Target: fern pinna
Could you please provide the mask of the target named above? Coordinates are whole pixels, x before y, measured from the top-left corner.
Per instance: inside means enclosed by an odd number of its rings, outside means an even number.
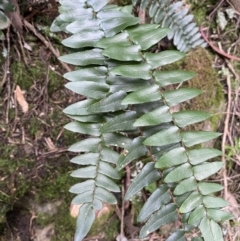
[[[188,52],[192,48],[199,46],[206,47],[206,43],[202,37],[196,24],[193,20],[194,16],[192,14],[188,14],[189,11],[187,7],[184,6],[183,1],[161,0],[132,0],[133,5],[139,4],[142,11],[145,11],[149,18],[152,23],[160,24],[163,27],[168,27],[171,29],[167,35],[168,39],[172,39],[175,46],[182,52]]]
[[[148,199],[139,214],[138,221],[144,224],[139,235],[141,239],[166,224],[178,221],[182,224],[181,229],[176,230],[166,241],[184,241],[186,233],[197,227],[201,230],[199,237],[195,237],[191,240],[219,241],[223,240],[221,229],[217,223],[229,219],[231,215],[219,209],[227,205],[226,201],[212,194],[222,189],[222,185],[202,181],[216,172],[224,165],[220,161],[207,161],[222,154],[219,150],[208,148],[195,149],[194,146],[217,137],[219,133],[202,131],[187,131],[183,129],[188,125],[202,121],[210,116],[206,113],[199,111],[187,111],[171,112],[171,107],[188,100],[200,94],[200,90],[188,88],[178,88],[168,91],[167,86],[181,83],[192,78],[194,73],[180,70],[172,71],[162,71],[160,67],[174,62],[184,57],[183,53],[173,50],[152,53],[148,51],[150,47],[156,44],[168,34],[169,30],[156,24],[149,24],[139,25],[139,19],[131,15],[131,6],[119,7],[115,5],[108,5],[108,0],[61,0],[60,14],[53,23],[51,27],[52,31],[64,31],[72,35],[61,42],[72,52],[59,58],[63,61],[77,66],[75,70],[64,75],[70,82],[66,84],[67,88],[86,98],[69,106],[64,111],[73,121],[65,126],[67,130],[84,134],[83,139],[70,146],[69,150],[79,154],[70,161],[79,165],[79,169],[72,172],[72,176],[81,179],[79,183],[70,188],[70,192],[77,194],[71,203],[81,204],[74,241],[80,241],[86,236],[95,218],[95,210],[101,210],[104,203],[116,204],[117,200],[112,193],[121,191],[116,181],[120,178],[119,171],[132,162],[140,159],[146,164],[128,189],[125,198],[127,200],[153,182],[158,182],[159,186]]]

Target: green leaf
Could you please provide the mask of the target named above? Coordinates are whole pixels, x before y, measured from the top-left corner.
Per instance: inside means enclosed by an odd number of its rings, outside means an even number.
[[[203,196],[203,202],[206,208],[221,208],[229,205],[229,203],[223,199],[219,197],[207,196]]]
[[[203,148],[201,149],[197,149],[191,150],[188,152],[189,160],[192,165],[196,165],[206,161],[212,158],[222,155],[222,152],[216,149],[210,148]]]
[[[111,179],[104,175],[100,174],[98,174],[96,180],[96,185],[100,187],[104,188],[111,192],[120,192],[120,189],[118,185],[114,183]]]
[[[123,65],[115,67],[110,70],[110,74],[115,75],[119,75],[127,77],[134,78],[147,79],[145,80],[151,79],[151,67],[149,64],[145,63],[142,63],[138,64],[133,64]]]
[[[90,113],[88,111],[88,107],[96,102],[96,100],[92,100],[88,99],[86,100],[85,100],[72,104],[63,110],[63,111],[65,114],[74,115],[82,115],[82,116],[86,115],[90,115]]]
[[[11,22],[9,18],[0,10],[0,30],[2,32],[1,30],[4,29],[8,28],[11,24]]]
[[[174,232],[166,241],[186,241],[185,235],[185,231],[183,230],[178,230]]]
[[[142,189],[146,186],[147,186],[153,182],[159,180],[161,176],[159,172],[154,168],[154,164],[153,162],[149,162],[144,166],[142,170],[135,178],[129,187],[125,195],[125,200],[128,200]]]
[[[192,225],[198,222],[203,218],[206,216],[206,212],[204,207],[201,205],[199,206],[192,212],[191,213],[188,220],[188,224],[192,224]]]
[[[207,209],[207,213],[208,217],[216,222],[223,222],[233,218],[233,215],[227,212],[221,210],[213,209]]]
[[[107,134],[103,134],[104,145],[105,144],[107,146],[113,146],[125,148],[126,146],[127,145],[131,143],[132,141],[132,140],[123,135],[115,133],[105,133]]]
[[[74,241],[78,241],[83,239],[86,236],[90,229],[95,219],[95,211],[92,206],[91,204],[87,203],[83,205],[82,204],[77,220],[77,226],[74,238]]]
[[[7,12],[13,12],[15,7],[14,6],[14,5],[7,0],[1,0],[0,5],[0,9],[1,9]]]
[[[95,182],[94,180],[87,180],[85,181],[74,185],[70,188],[69,192],[73,193],[78,194],[82,193],[86,191],[92,191],[94,190]]]
[[[136,36],[141,35],[145,33],[150,30],[155,30],[160,27],[159,26],[158,24],[138,24],[138,25],[130,27],[125,30],[129,35],[130,36],[132,37],[130,38],[134,38]]]
[[[83,3],[86,3],[82,0],[74,0],[70,1],[66,0],[61,0],[59,1],[61,5],[61,7],[65,6],[63,7],[69,7],[73,8],[73,9],[77,7],[80,8],[82,8],[86,5]]]
[[[207,163],[199,165],[193,167],[193,170],[195,178],[199,181],[205,179],[210,176],[219,171],[223,166],[223,162],[215,162],[211,163]]]
[[[206,195],[220,191],[223,189],[223,186],[215,183],[201,182],[199,182],[198,185],[199,191],[200,191],[202,195]]]
[[[156,70],[153,75],[158,85],[162,87],[170,85],[175,84],[181,83],[190,79],[196,76],[196,74],[192,72],[185,71],[179,70],[173,71],[175,70],[171,71]]]
[[[133,124],[136,118],[136,112],[132,111],[130,111],[123,114],[118,115],[114,117],[102,126],[101,130],[100,128],[101,133],[112,132],[123,131],[127,130],[131,130],[135,129],[133,126]]]
[[[68,38],[63,40],[62,43],[63,45],[72,48],[78,48],[89,47],[93,47],[98,40],[104,37],[104,32],[100,30],[85,30],[78,33],[77,33],[73,35]]]
[[[104,50],[103,50],[102,54],[105,56],[110,58],[113,59],[121,61],[142,61],[142,58],[140,52],[141,49],[139,45],[132,45],[130,46],[126,46],[110,47]]]
[[[122,100],[126,97],[127,94],[123,91],[120,90],[120,91],[114,93],[108,96],[104,99],[100,100],[100,101],[93,104],[94,105],[89,106],[88,110],[92,113],[98,113],[113,112],[119,110],[123,110],[127,108],[127,106],[125,105],[121,105]]]
[[[142,137],[137,137],[139,138],[135,138],[130,145],[127,145],[122,153],[119,158],[117,165],[119,170],[120,170],[132,161],[142,156],[146,155],[147,151],[148,151],[146,147],[147,146],[142,145],[143,139]]]
[[[117,171],[111,166],[108,163],[104,162],[100,162],[98,170],[98,172],[102,174],[110,177],[114,179],[119,179],[120,177]]]
[[[97,187],[95,191],[95,194],[96,198],[106,203],[113,204],[117,204],[117,201],[114,195],[105,189],[100,187]]]
[[[106,37],[110,37],[118,33],[122,30],[129,26],[135,25],[135,24],[139,23],[139,19],[132,16],[131,14],[117,11],[106,11],[106,13],[103,12],[105,11],[102,11],[97,14],[97,17],[101,19],[101,25],[100,27],[104,30],[105,34]]]
[[[182,133],[181,132],[183,143],[188,147],[189,147],[205,142],[209,141],[218,137],[221,135],[220,133],[208,131],[187,131]]]
[[[181,112],[176,112],[172,114],[176,124],[180,127],[182,128],[187,126],[193,124],[203,121],[210,117],[211,115],[205,112],[201,111],[179,111]]]
[[[110,85],[110,92],[114,92],[112,93],[119,91],[129,92],[137,90],[141,88],[147,87],[151,84],[150,83],[142,79],[136,78],[130,78],[119,76],[111,76],[106,79],[106,83]]]
[[[113,150],[107,147],[103,147],[100,154],[100,158],[101,160],[106,162],[115,164],[116,165],[119,158],[119,154]]]
[[[93,81],[83,81],[79,82],[70,82],[65,85],[65,87],[73,91],[74,92],[87,97],[95,99],[99,99],[104,98],[109,90],[109,86],[105,84],[101,83],[91,82]]]
[[[127,95],[124,99],[121,104],[124,105],[134,104],[138,104],[150,102],[156,101],[161,99],[162,98],[160,93],[159,91],[159,87],[156,85],[150,85],[152,86],[142,88],[131,93]]]
[[[84,19],[82,20],[77,20],[67,25],[66,28],[67,31],[73,34],[82,32],[86,30],[92,30],[90,31],[99,30],[100,19]]]
[[[201,196],[198,192],[199,191],[194,191],[196,192],[191,193],[189,197],[184,201],[179,210],[180,213],[187,213],[191,211],[200,205],[202,201],[202,197]]]
[[[164,65],[170,64],[179,60],[185,56],[186,55],[178,51],[174,50],[166,50],[159,53],[145,53],[144,56],[145,60],[146,58],[147,63],[151,65],[153,69],[154,68],[157,68]]]
[[[186,193],[185,193],[181,195],[177,196],[175,196],[175,202],[178,207],[180,207],[185,200],[187,199],[190,194],[190,192]],[[182,216],[184,219],[184,214]],[[185,223],[188,221],[184,221]]]
[[[99,136],[100,134],[99,130],[101,125],[99,124],[89,124],[77,122],[71,122],[64,126],[64,128],[68,130],[73,132],[78,133],[86,134],[94,136]]]
[[[71,203],[76,205],[83,204],[88,202],[92,202],[93,198],[93,191],[95,190],[90,190],[92,191],[86,191],[77,195],[78,196],[74,197]]]
[[[179,166],[174,169],[165,177],[164,181],[167,183],[175,182],[179,182],[179,181],[184,179],[187,178],[191,177],[193,175],[192,168],[190,164],[186,163]]]
[[[220,227],[217,223],[212,220],[210,220],[205,217],[204,217],[201,222],[199,226],[199,228],[203,236],[204,240],[205,241],[223,241],[222,231]]]
[[[171,201],[171,197],[168,191],[168,187],[164,185],[161,186],[155,190],[145,203],[140,212],[138,216],[138,222],[143,222],[154,212],[160,209],[163,205],[167,204]]]
[[[87,122],[96,123],[103,122],[103,116],[97,115],[80,116],[78,115],[79,116],[74,115],[68,115],[68,117],[74,120],[85,123]]]
[[[92,202],[93,208],[96,210],[101,210],[103,208],[103,204],[102,201],[101,201],[98,199],[94,198]]]
[[[192,88],[181,88],[176,90],[170,91],[165,91],[163,94],[163,96],[165,100],[169,106],[173,106],[185,101],[189,100],[199,95],[201,92],[200,90]]]
[[[179,183],[178,184],[174,190],[174,195],[181,195],[183,194],[197,189],[197,185],[196,181],[194,177],[190,177],[190,178],[185,179]]]
[[[89,153],[85,154],[82,154],[71,159],[70,161],[73,163],[81,165],[96,165],[99,160],[99,154],[97,153]]]
[[[104,38],[100,40],[96,43],[96,47],[102,48],[104,49],[114,47],[124,46],[128,46],[132,45],[128,38],[128,34],[126,32],[122,32],[112,37]]]
[[[82,178],[95,178],[96,176],[96,166],[86,166],[88,167],[84,167],[76,170],[71,173],[72,178],[73,177]]]
[[[79,8],[80,7],[76,8],[69,8],[68,11],[62,11],[58,18],[63,22],[60,25],[65,25],[65,27],[61,26],[60,26],[60,30],[63,31],[65,30],[67,23],[71,23],[77,20],[90,19],[94,18],[93,17],[92,9],[88,8],[88,9]],[[59,10],[61,10],[60,8]]]
[[[149,29],[149,26],[147,26],[144,24],[145,29],[143,28],[139,29],[137,26],[138,30],[133,33],[133,32],[127,29],[126,31],[129,33],[131,39],[135,44],[139,44],[140,45],[142,50],[146,50],[148,49],[155,44],[157,44],[160,40],[166,36],[169,30],[170,29],[164,28],[155,28]]]
[[[167,106],[162,106],[152,111],[147,113],[143,115],[135,121],[134,126],[146,126],[157,125],[163,123],[172,121],[172,117],[170,113],[169,112],[169,107]]]
[[[100,49],[91,49],[93,50],[88,50],[74,53],[68,54],[60,57],[58,58],[62,61],[70,64],[84,66],[93,64],[100,65],[104,65],[104,63],[105,57],[101,54],[102,50]]]
[[[100,67],[82,68],[79,69],[71,72],[69,72],[63,75],[63,77],[71,81],[86,81],[101,82],[105,82],[105,81],[107,74],[107,68],[102,66]]]
[[[162,169],[174,166],[187,162],[188,158],[186,155],[185,150],[185,148],[181,147],[177,147],[179,148],[176,148],[163,155],[164,156],[160,157],[155,165],[155,168],[159,168]]]
[[[102,9],[105,5],[107,5],[109,1],[107,0],[100,0],[102,1],[96,0],[88,0],[87,4],[88,4],[92,7],[95,12],[97,12]]]
[[[98,147],[101,140],[100,138],[90,138],[83,140],[76,143],[70,146],[68,150],[72,152],[94,152],[94,153],[98,152]]]
[[[156,230],[163,225],[176,221],[178,219],[177,215],[176,206],[175,204],[168,204],[160,210],[152,215],[145,225],[142,228],[139,235],[139,239],[144,238],[149,234]]]
[[[180,138],[179,130],[177,127],[173,126],[171,127],[163,130],[149,137],[143,142],[145,145],[154,146],[162,146],[171,144],[176,143],[180,141],[181,141],[181,136]]]

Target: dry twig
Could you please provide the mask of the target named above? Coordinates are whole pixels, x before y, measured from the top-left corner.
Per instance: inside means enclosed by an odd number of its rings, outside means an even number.
[[[230,55],[220,50],[210,42],[204,32],[202,27],[201,26],[200,31],[202,35],[202,36],[207,43],[211,46],[211,48],[219,54],[229,59],[236,60],[236,61],[240,61],[240,58],[239,58],[235,56]]]

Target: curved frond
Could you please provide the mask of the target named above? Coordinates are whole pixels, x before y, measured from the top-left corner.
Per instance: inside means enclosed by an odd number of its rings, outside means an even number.
[[[156,24],[139,25],[139,19],[131,15],[131,7],[120,7],[113,5],[107,5],[108,1],[104,0],[77,0],[71,1],[61,0],[60,14],[52,25],[52,31],[64,31],[72,35],[62,42],[66,47],[71,48],[71,53],[60,57],[62,61],[77,66],[73,71],[64,75],[70,81],[65,87],[82,96],[82,100],[67,107],[63,110],[73,121],[65,126],[66,130],[83,134],[82,139],[71,145],[68,150],[78,154],[70,161],[80,166],[70,175],[79,179],[79,183],[70,188],[70,192],[77,194],[71,203],[81,205],[74,241],[81,241],[87,234],[95,218],[95,211],[102,209],[103,203],[116,204],[117,200],[113,192],[120,192],[118,182],[120,178],[119,171],[127,165],[131,165],[137,160],[144,160],[145,165],[130,186],[124,199],[129,199],[145,187],[154,182],[160,182],[159,186],[148,199],[140,212],[138,220],[144,223],[139,236],[143,238],[163,225],[177,221],[182,222],[184,230],[176,230],[166,241],[185,241],[185,233],[198,226],[205,241],[221,240],[222,235],[218,222],[228,220],[232,216],[220,209],[228,204],[222,199],[213,195],[223,188],[220,184],[204,182],[205,179],[219,171],[223,164],[219,160],[210,160],[222,154],[213,148],[202,148],[198,145],[219,136],[219,133],[202,131],[186,131],[185,127],[204,120],[210,115],[201,111],[185,111],[171,112],[171,107],[180,103],[191,99],[200,94],[200,90],[191,88],[167,89],[168,85],[179,84],[194,77],[194,73],[180,70],[168,71],[161,71],[161,66],[172,63],[184,57],[184,53],[177,51],[168,50],[153,54],[147,50],[167,35],[171,35],[173,31]],[[191,20],[185,9],[178,11],[181,6],[179,2],[169,5],[167,0],[150,1],[141,1],[141,8],[149,8],[149,14],[158,24],[161,20],[164,26],[174,28],[173,21],[181,22],[182,30],[173,36],[174,40],[186,52],[190,45],[186,42],[179,44],[189,29]],[[210,236],[206,237],[206,230],[211,231]],[[192,240],[202,240],[201,236]],[[168,14],[160,10],[167,9]],[[218,231],[217,236],[212,230]]]
[[[193,21],[194,16],[188,13],[189,11],[182,1],[175,1],[173,2],[169,0],[142,0],[138,1],[132,1],[134,6],[135,5],[139,4],[141,10],[146,12],[151,22],[158,24],[165,28],[171,28],[167,35],[168,39],[172,39],[174,44],[180,52],[188,52],[192,48],[199,46],[206,47],[206,43],[200,34],[199,29]]]

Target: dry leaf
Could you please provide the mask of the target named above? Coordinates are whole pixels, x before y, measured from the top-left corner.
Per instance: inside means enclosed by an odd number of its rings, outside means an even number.
[[[110,205],[104,204],[102,209],[100,210],[95,210],[96,218],[100,218],[104,215],[106,215],[110,214],[111,210],[111,209]],[[70,206],[70,215],[75,218],[77,217],[80,211],[80,206],[81,208],[82,204],[78,205],[72,204]]]
[[[25,113],[28,112],[29,106],[19,86],[16,86],[16,90],[14,91],[16,98],[16,99],[18,103],[21,107],[23,112]]]
[[[82,205],[81,204],[79,205],[71,204],[70,207],[70,215],[74,218],[76,218],[78,216],[80,208]]]
[[[111,206],[107,204],[104,204],[102,209],[96,212],[97,216],[97,218],[100,218],[104,215],[109,215],[111,211]]]

